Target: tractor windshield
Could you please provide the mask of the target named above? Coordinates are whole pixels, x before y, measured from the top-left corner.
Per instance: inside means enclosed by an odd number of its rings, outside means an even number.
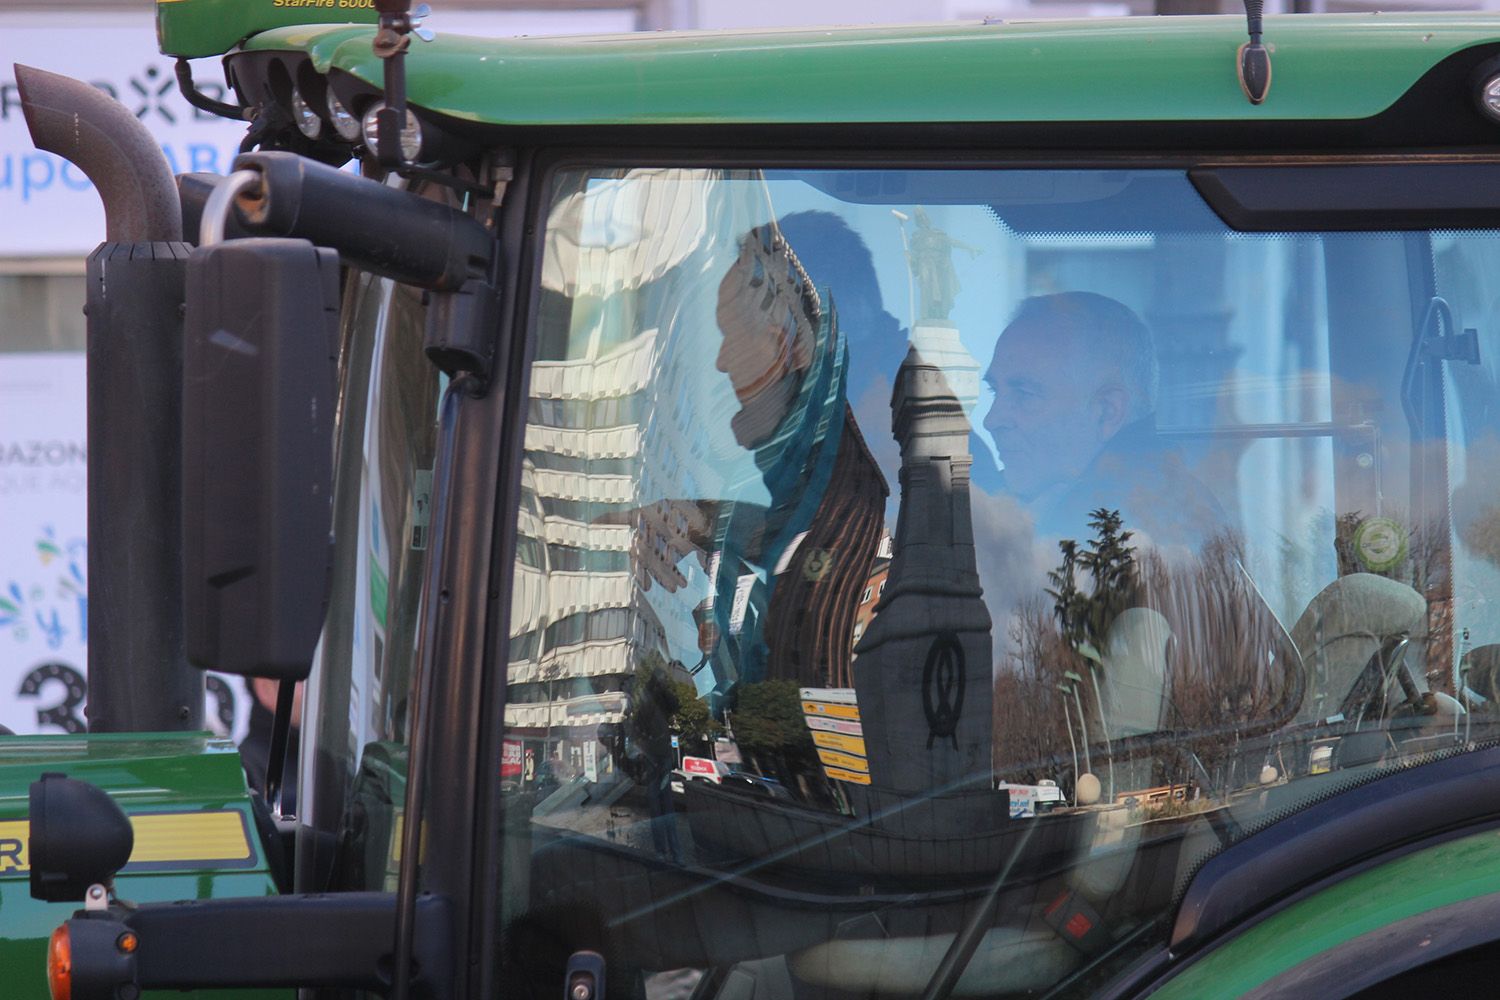
[[[1499,234],[1484,232],[1232,232],[1179,170],[766,171],[599,167],[553,174],[537,288],[505,704],[505,960],[514,979],[550,997],[569,953],[590,948],[606,955],[611,995],[712,1000],[1081,993],[1158,941],[1185,879],[1203,859],[1338,789],[1491,740],[1500,717],[1500,564]]]

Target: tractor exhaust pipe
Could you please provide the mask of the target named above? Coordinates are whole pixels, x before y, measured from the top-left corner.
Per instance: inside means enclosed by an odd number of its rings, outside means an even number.
[[[204,676],[185,662],[182,613],[181,420],[185,267],[190,247],[182,241],[182,218],[176,182],[156,141],[132,113],[96,88],[67,77],[19,65],[14,68],[24,114],[36,147],[71,161],[95,183],[105,206],[107,240],[90,255],[87,265],[88,540],[89,728],[95,732],[199,730],[203,728]]]
[[[106,211],[106,242],[172,242],[182,239],[181,215],[174,176],[157,142],[134,115],[99,89],[69,77],[18,64],[13,68],[24,114],[35,147],[62,157],[81,169],[97,187]]]

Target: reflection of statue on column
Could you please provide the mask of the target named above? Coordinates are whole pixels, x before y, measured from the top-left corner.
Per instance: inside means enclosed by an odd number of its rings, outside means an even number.
[[[934,226],[930,217],[920,205],[912,212],[917,226],[910,238],[907,250],[910,269],[920,296],[920,308],[915,322],[947,321],[961,287],[951,257],[955,249],[965,250],[972,258],[979,254],[979,249],[958,241]]]
[[[926,211],[918,205],[912,213],[916,226],[907,243],[907,255],[913,283],[920,293],[920,306],[910,334],[911,342],[925,363],[941,371],[966,418],[972,416],[978,397],[980,380],[978,363],[961,342],[957,328],[948,318],[961,287],[953,262],[953,251],[962,250],[977,258],[980,249],[956,240],[935,225]]]

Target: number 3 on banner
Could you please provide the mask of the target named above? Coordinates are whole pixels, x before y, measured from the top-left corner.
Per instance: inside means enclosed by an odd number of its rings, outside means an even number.
[[[36,714],[38,727],[55,726],[70,734],[80,734],[86,732],[86,726],[77,712],[87,699],[87,688],[84,676],[74,668],[63,663],[49,662],[38,666],[25,676],[18,691],[18,696],[28,698],[40,698],[43,686],[50,681],[59,681],[64,687],[64,697],[61,702],[50,707],[39,707]]]

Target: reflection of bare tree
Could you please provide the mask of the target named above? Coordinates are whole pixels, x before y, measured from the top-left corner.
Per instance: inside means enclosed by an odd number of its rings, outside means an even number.
[[[1064,635],[1051,609],[1037,596],[1024,601],[1010,621],[1009,662],[996,681],[994,733],[997,775],[1030,783],[1042,778],[1057,777],[1051,762],[1067,758],[1073,745],[1069,733],[1068,696],[1063,691],[1065,673],[1086,670],[1086,662]]]
[[[1112,700],[1111,654],[1111,627],[1129,607],[1147,609],[1160,615],[1171,635],[1165,647],[1162,730],[1173,732],[1179,752],[1163,758],[1148,740],[1134,740],[1135,750],[1118,742],[1114,754],[1151,759],[1150,769],[1134,768],[1136,778],[1156,782],[1197,781],[1202,773],[1219,771],[1246,735],[1280,720],[1294,707],[1289,701],[1300,695],[1300,658],[1242,568],[1242,542],[1227,529],[1210,538],[1194,560],[1169,563],[1152,550],[1130,550],[1130,535],[1114,512],[1095,511],[1095,536],[1084,550],[1072,541],[1060,545],[1064,561],[1052,575],[1052,608],[1035,598],[1021,606],[1011,625],[1011,661],[996,686],[996,772],[1019,781],[1058,776],[1072,762],[1073,744],[1087,734],[1094,743],[1109,738],[1106,704]],[[1070,716],[1069,697],[1081,690],[1087,717],[1080,721]],[[1092,568],[1088,579],[1080,582],[1077,569]]]
[[[1190,732],[1223,732],[1272,720],[1290,709],[1288,699],[1300,692],[1301,661],[1275,617],[1264,604],[1242,567],[1243,542],[1226,530],[1208,540],[1196,561],[1184,567],[1169,567],[1150,554],[1143,558],[1142,589],[1145,604],[1159,611],[1170,624],[1176,647],[1171,667],[1171,705],[1175,716],[1174,725]]]

